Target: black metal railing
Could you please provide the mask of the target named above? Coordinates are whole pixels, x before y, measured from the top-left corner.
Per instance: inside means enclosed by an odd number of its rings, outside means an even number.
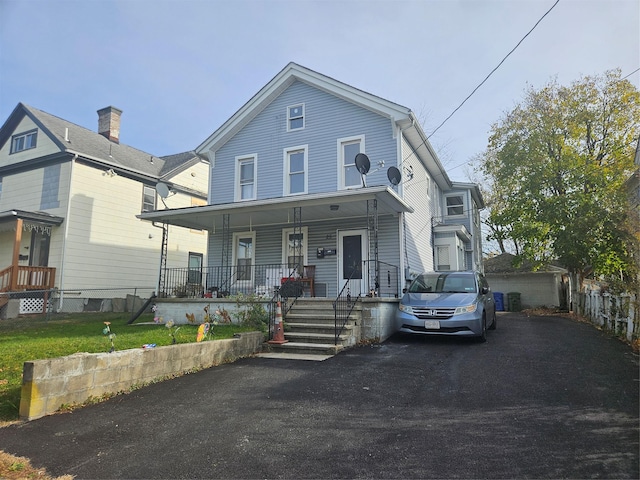
[[[274,292],[270,302],[270,310],[268,339],[272,339],[274,331],[278,303],[280,304],[283,323],[287,314],[291,309],[299,297],[304,294],[304,287],[297,274],[301,270],[298,268],[290,268],[291,273],[288,277],[280,279],[280,286],[274,288]]]
[[[361,299],[361,295],[359,287],[357,295],[354,299],[351,293],[352,284],[356,281],[354,277],[356,277],[359,281],[363,281],[355,275],[361,276],[361,268],[353,268],[349,277],[346,281],[343,287],[333,303],[334,313],[334,328],[335,335],[334,344],[337,345],[339,341],[339,338],[357,302]]]
[[[368,296],[373,297],[388,297],[399,298],[399,267],[394,265],[379,261],[377,264],[373,261],[365,262],[368,267],[369,283],[370,287]]]
[[[267,298],[271,297],[301,269],[284,264],[248,264],[244,265],[205,267],[196,269],[190,268],[174,268],[166,269],[164,279],[164,290],[160,296],[194,298],[205,297],[222,298],[231,295],[243,294],[247,295],[254,294]]]

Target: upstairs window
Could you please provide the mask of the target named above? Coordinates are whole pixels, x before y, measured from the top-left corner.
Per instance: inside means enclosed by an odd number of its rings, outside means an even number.
[[[459,216],[464,215],[464,200],[462,195],[453,195],[446,197],[446,202],[447,216]]]
[[[305,124],[304,119],[304,104],[300,104],[296,105],[287,107],[287,130],[291,131],[304,129]]]
[[[236,201],[253,200],[256,198],[256,174],[257,158],[254,154],[253,156],[243,157],[236,157],[236,193],[235,197]]]
[[[303,146],[285,150],[285,195],[304,194],[307,190],[307,147]]]
[[[364,151],[364,137],[352,137],[338,140],[339,173],[340,189],[358,188],[362,186],[362,178],[360,172],[356,169],[355,159],[356,155]]]
[[[143,189],[143,198],[142,211],[147,212],[156,210],[156,191],[154,187],[144,186]]]
[[[12,138],[11,148],[10,153],[15,153],[36,147],[37,137],[37,130],[33,130],[22,134],[14,135]]]

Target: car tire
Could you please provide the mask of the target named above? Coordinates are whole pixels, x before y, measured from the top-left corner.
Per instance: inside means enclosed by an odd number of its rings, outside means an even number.
[[[497,318],[495,310],[493,314],[493,319],[492,323],[490,327],[487,328],[490,330],[495,330],[497,326]]]
[[[487,331],[486,318],[486,314],[483,314],[482,321],[482,333],[477,337],[477,341],[480,343],[485,343],[487,339]]]

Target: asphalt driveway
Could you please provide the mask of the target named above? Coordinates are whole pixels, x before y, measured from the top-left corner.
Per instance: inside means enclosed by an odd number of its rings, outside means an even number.
[[[625,345],[589,325],[558,317],[533,317],[509,313],[498,315],[498,330],[489,332],[485,345],[453,338],[394,337],[382,345],[357,347],[323,362],[314,362],[258,358],[246,359],[154,385],[82,409],[0,429],[0,450],[30,458],[35,466],[43,466],[53,475],[71,474],[79,478],[619,478],[639,478],[639,358]]]

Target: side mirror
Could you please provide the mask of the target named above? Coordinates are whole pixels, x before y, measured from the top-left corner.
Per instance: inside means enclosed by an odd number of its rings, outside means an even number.
[[[481,291],[483,295],[484,294],[488,294],[489,292],[489,288],[487,287],[482,287]]]

